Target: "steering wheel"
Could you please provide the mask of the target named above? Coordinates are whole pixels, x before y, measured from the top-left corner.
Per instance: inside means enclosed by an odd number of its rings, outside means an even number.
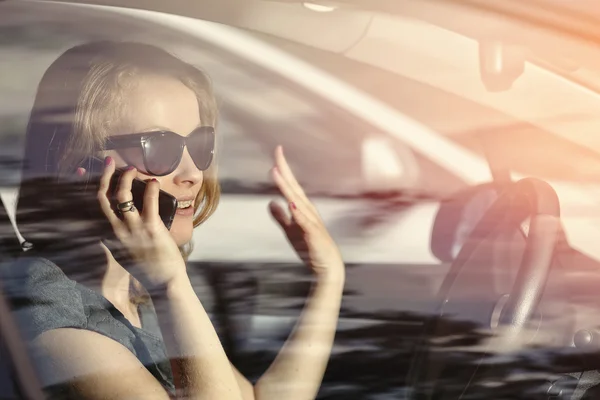
[[[426,399],[460,398],[471,391],[476,381],[475,376],[485,376],[495,364],[484,361],[495,351],[509,352],[517,350],[519,345],[531,339],[528,328],[534,323],[536,310],[544,291],[554,258],[555,248],[562,234],[559,203],[556,193],[550,185],[538,179],[528,178],[509,185],[484,214],[458,254],[441,286],[438,299],[438,307],[433,317],[425,326],[424,333],[413,358],[408,378],[411,398]],[[499,256],[504,256],[502,270],[494,271],[492,265]],[[520,249],[515,260],[506,259],[506,255]],[[474,259],[480,262],[468,263]],[[507,264],[515,264],[513,269]]]

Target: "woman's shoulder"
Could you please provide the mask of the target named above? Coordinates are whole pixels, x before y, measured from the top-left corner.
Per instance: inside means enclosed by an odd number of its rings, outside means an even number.
[[[134,351],[135,335],[124,320],[117,318],[110,302],[91,289],[69,278],[57,264],[49,259],[39,256],[24,256],[0,267],[0,285],[12,309],[17,323],[26,339],[30,341],[45,331],[62,328],[72,328],[89,330],[107,336]]]
[[[38,256],[23,256],[11,261],[0,265],[0,281],[4,293],[9,299],[16,298],[26,299],[30,297],[51,298],[57,300],[71,301],[76,299],[71,298],[71,296],[64,297],[63,295],[70,293],[75,294],[76,282],[68,278],[60,268],[54,263],[48,259]]]
[[[48,284],[61,284],[71,287],[75,286],[75,282],[69,279],[57,265],[48,259],[41,256],[30,256],[24,255],[16,259],[5,263],[0,266],[0,276],[4,290],[10,290],[18,288],[22,289],[26,289],[34,286]]]
[[[66,327],[85,328],[87,324],[87,319],[81,293],[77,288],[77,283],[68,278],[56,264],[43,257],[30,257],[24,256],[0,266],[0,281],[3,292],[11,307],[18,323],[27,337],[32,338],[47,330]]]
[[[74,291],[76,284],[73,280],[69,279],[57,265],[48,259],[40,256],[23,256],[9,262],[5,263],[0,266],[0,282],[5,295],[10,298],[15,297],[28,297],[31,295],[45,297],[58,297],[57,294]],[[69,300],[68,297],[63,300]]]
[[[170,387],[168,369],[159,364],[165,356],[160,341],[139,335],[109,301],[93,290],[69,278],[57,264],[49,259],[37,256],[23,257],[0,266],[0,282],[2,290],[11,306],[14,318],[20,329],[24,340],[30,343],[38,336],[47,331],[62,328],[75,328],[94,332],[107,337],[119,343],[132,352],[154,374],[162,380]],[[34,357],[40,355],[33,352]]]

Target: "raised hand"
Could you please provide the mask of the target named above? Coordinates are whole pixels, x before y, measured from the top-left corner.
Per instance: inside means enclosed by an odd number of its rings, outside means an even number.
[[[273,178],[281,193],[288,203],[289,213],[274,201],[269,204],[270,211],[276,221],[280,224],[288,239],[300,258],[306,263],[319,278],[335,279],[343,281],[345,273],[344,264],[339,249],[327,230],[318,212],[306,195],[294,176],[285,158],[282,147],[278,146],[275,151],[275,165],[271,172]]]

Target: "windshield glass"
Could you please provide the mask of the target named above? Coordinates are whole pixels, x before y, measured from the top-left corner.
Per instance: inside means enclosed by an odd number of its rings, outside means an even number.
[[[373,26],[380,20],[380,29],[372,28],[372,38],[367,31],[363,40],[343,52],[324,50],[322,45],[308,37],[287,35],[294,40],[285,40],[273,35],[254,33],[257,37],[307,61],[393,107],[397,111],[426,125],[453,143],[491,161],[493,167],[506,168],[521,176],[535,176],[554,181],[566,181],[590,184],[600,180],[600,140],[593,133],[599,118],[592,108],[600,104],[600,96],[582,85],[584,77],[592,77],[589,67],[578,69],[571,74],[562,73],[550,64],[529,53],[523,54],[524,72],[511,86],[499,92],[487,90],[482,82],[479,57],[482,49],[476,40],[433,24],[397,15],[391,16],[382,14],[373,15]],[[420,41],[417,47],[408,38],[418,35],[428,35],[429,39]],[[402,29],[412,29],[412,34],[401,35]],[[541,92],[542,84],[548,83],[548,87]],[[391,30],[387,33],[383,31],[383,26]]]
[[[392,0],[362,8],[352,0],[335,2],[200,0],[186,2],[110,0],[111,8],[55,1],[0,1],[0,201],[0,274],[0,398],[14,399],[24,383],[62,398],[228,398],[240,389],[248,399],[455,399],[567,397],[581,375],[583,390],[600,383],[594,361],[599,340],[600,234],[600,96],[538,52],[534,58],[519,42],[483,41],[474,33],[489,26],[485,23],[459,30],[469,14],[464,2]],[[95,182],[92,168],[121,168],[119,180]],[[437,10],[439,20],[429,20],[409,7],[404,14],[400,5],[417,4]],[[221,24],[202,19],[202,14],[218,15],[224,9],[237,23]],[[129,8],[129,6],[177,8],[177,15]],[[489,169],[512,172],[514,181],[499,179]],[[21,370],[30,360],[38,385]]]
[[[218,142],[220,151],[217,159],[222,191],[231,194],[257,193],[272,194],[277,191],[269,175],[271,147],[278,143],[290,149],[290,163],[299,170],[298,178],[309,194],[328,197],[343,196],[355,197],[372,190],[364,176],[363,144],[367,139],[378,133],[376,128],[350,113],[342,111],[333,103],[324,101],[304,88],[257,66],[238,56],[198,40],[171,40],[173,33],[152,28],[151,37],[170,51],[209,73],[219,99],[220,113]],[[2,179],[8,182],[17,182],[22,142],[33,95],[44,70],[60,52],[77,43],[88,40],[123,38],[142,41],[149,30],[140,24],[130,33],[124,33],[119,26],[112,32],[100,28],[101,22],[84,26],[77,22],[77,16],[69,23],[51,14],[41,21],[35,21],[36,29],[20,29],[35,18],[22,13],[0,21],[0,29],[7,33],[3,37],[12,39],[0,44],[11,57],[0,59],[0,72],[11,79],[0,79],[0,88],[5,95],[1,98],[3,125],[0,129],[0,158],[5,166],[15,174],[3,174]],[[407,190],[436,194],[455,190],[463,185],[460,178],[447,174],[444,187],[425,183],[418,187],[409,185],[410,174],[400,175],[385,191]],[[407,160],[401,157],[403,146],[394,144],[389,151],[406,172],[411,168],[412,156]],[[81,13],[94,20],[101,19],[101,13],[75,9],[68,11],[76,15]],[[16,68],[26,59],[31,68]]]

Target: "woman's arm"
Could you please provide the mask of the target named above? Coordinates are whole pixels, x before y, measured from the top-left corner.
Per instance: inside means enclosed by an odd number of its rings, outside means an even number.
[[[168,356],[173,362],[175,382],[180,397],[194,399],[240,399],[241,395],[234,373],[208,316],[194,292],[186,271],[185,263],[177,246],[159,216],[158,208],[159,184],[157,180],[148,181],[144,196],[144,207],[141,214],[136,210],[122,213],[123,221],[118,217],[112,209],[109,197],[110,180],[115,170],[114,160],[107,158],[106,167],[101,179],[98,194],[98,199],[103,210],[121,244],[127,249],[133,261],[126,269],[141,282],[148,291],[155,305]],[[121,176],[116,194],[117,201],[121,203],[129,201],[133,198],[131,191],[132,182],[136,175],[136,169],[129,169]]]
[[[344,281],[342,276],[330,279],[320,279],[315,283],[302,315],[294,331],[270,367],[256,384],[254,391],[256,400],[275,399],[315,399],[327,364],[330,356],[336,330]]]
[[[345,268],[337,247],[327,231],[316,209],[309,200],[296,180],[284,157],[282,149],[278,147],[275,154],[276,165],[273,171],[273,178],[281,192],[288,202],[290,216],[276,203],[270,204],[271,212],[284,231],[289,241],[300,257],[315,275],[316,279],[300,319],[292,334],[270,367],[255,385],[251,394],[248,389],[249,383],[237,372],[238,381],[246,399],[268,400],[283,399],[296,400],[314,399],[318,391],[332,348],[336,330],[345,279]]]
[[[131,351],[113,339],[92,331],[69,328],[61,328],[44,332],[32,342],[31,350],[42,386],[47,389],[69,394],[63,398],[83,399],[88,400],[127,399],[169,400],[169,394],[158,381],[144,366]]]
[[[187,276],[172,281],[162,289],[154,290],[151,295],[158,317],[159,323],[173,371],[176,386],[183,398],[197,399],[242,399],[235,375],[213,326],[205,310],[198,299]]]
[[[244,400],[292,399],[314,399],[318,391],[331,351],[335,334],[344,281],[341,277],[337,279],[317,281],[313,286],[311,292],[301,316],[293,332],[269,368],[254,386],[239,371],[233,367]]]
[[[37,369],[45,387],[60,384],[61,390],[68,390],[72,398],[91,400],[120,399],[136,399],[169,400],[169,395],[160,383],[128,349],[113,339],[95,332],[80,329],[62,328],[44,332],[35,339],[32,347]],[[173,364],[176,392],[175,399],[242,399],[235,376],[212,325],[188,281],[172,282],[165,290],[157,290],[153,296],[168,355]]]

